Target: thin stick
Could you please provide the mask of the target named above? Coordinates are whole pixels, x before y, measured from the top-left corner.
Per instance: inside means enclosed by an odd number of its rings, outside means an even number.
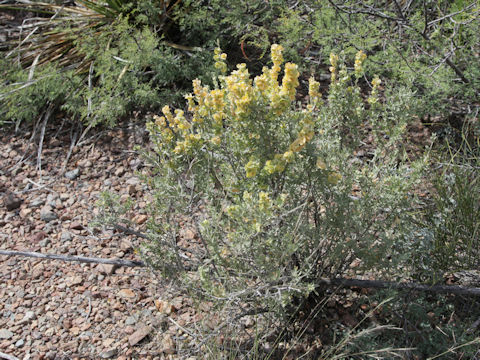
[[[44,120],[42,125],[37,154],[37,167],[41,177],[41,156],[43,145],[43,144],[45,133],[46,126],[49,118],[50,117],[53,110],[53,106],[54,105],[50,104],[49,105],[44,116]]]
[[[355,287],[368,288],[385,288],[440,293],[450,293],[459,295],[476,296],[480,296],[480,288],[472,287],[467,287],[452,285],[428,285],[415,283],[411,282],[405,283],[376,280],[349,279],[343,278],[335,278],[331,279],[325,278],[320,278],[317,283],[329,286]],[[32,257],[36,258],[65,261],[71,262],[92,263],[109,264],[128,267],[145,267],[148,265],[142,261],[135,261],[115,259],[107,259],[86,257],[74,256],[69,256],[54,254],[44,254],[36,252],[8,251],[4,250],[0,250],[0,255]]]
[[[0,352],[0,358],[8,360],[20,360],[17,357],[3,353],[4,352]]]
[[[116,259],[107,259],[87,257],[75,256],[62,255],[54,254],[44,254],[36,252],[13,251],[5,250],[0,250],[0,255],[15,256],[20,256],[38,258],[42,259],[57,260],[69,262],[93,263],[106,264],[129,267],[146,267],[145,263],[141,261],[135,261]]]

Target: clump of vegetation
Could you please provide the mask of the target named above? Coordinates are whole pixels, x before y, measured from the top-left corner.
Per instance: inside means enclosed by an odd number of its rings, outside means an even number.
[[[209,55],[200,48],[174,44],[155,34],[162,28],[167,34],[169,25],[168,18],[175,4],[159,4],[147,6],[146,2],[133,3],[113,1],[102,4],[92,1],[84,1],[82,6],[61,6],[45,3],[24,3],[5,7],[19,10],[23,8],[49,16],[35,24],[44,31],[27,33],[20,43],[12,42],[9,51],[3,52],[2,71],[6,78],[0,97],[2,119],[18,123],[24,121],[31,122],[39,118],[50,103],[56,111],[63,111],[70,117],[92,126],[99,124],[113,126],[121,119],[135,110],[151,111],[158,110],[161,103],[177,101],[192,77],[209,78],[204,76],[211,71],[212,62]],[[44,96],[47,88],[52,89],[53,93]],[[148,13],[153,19],[146,23]]]
[[[331,54],[331,83],[326,104],[319,92],[319,84],[312,76],[309,81],[309,102],[305,105],[296,102],[296,89],[299,85],[297,64],[283,63],[282,46],[272,45],[272,66],[264,68],[262,74],[252,79],[244,63],[228,74],[224,53],[217,49],[215,53],[216,67],[221,74],[214,79],[215,87],[209,88],[196,79],[193,83],[193,94],[187,95],[188,113],[168,106],[148,126],[156,152],[149,155],[156,174],[147,180],[155,195],[149,226],[149,242],[142,250],[149,264],[200,299],[211,301],[220,309],[228,311],[230,319],[245,313],[267,312],[274,319],[288,314],[293,303],[319,291],[319,278],[348,275],[351,263],[360,259],[364,269],[373,269],[387,276],[398,276],[398,266],[402,259],[402,245],[411,229],[409,213],[415,201],[412,189],[421,171],[422,163],[405,163],[400,146],[409,114],[410,95],[404,90],[390,93],[388,103],[380,99],[380,78],[373,78],[368,99],[363,100],[358,82],[362,77],[365,55],[361,52],[357,54],[354,72],[349,72],[338,56]],[[362,159],[354,155],[362,139],[369,137],[367,123],[374,128],[371,159]],[[189,219],[199,241],[179,242],[177,236],[181,232],[180,217]]]

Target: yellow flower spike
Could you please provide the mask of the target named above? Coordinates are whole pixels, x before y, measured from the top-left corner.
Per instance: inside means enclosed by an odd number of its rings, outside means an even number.
[[[280,66],[283,62],[283,56],[282,54],[284,49],[281,45],[275,44],[274,43],[271,47],[271,58],[274,65]]]
[[[288,163],[292,162],[293,161],[295,156],[293,152],[294,151],[288,151],[283,154],[283,159]]]
[[[339,57],[339,56],[333,53],[331,53],[329,58],[330,62],[330,63],[334,69],[335,68],[336,68],[338,63]]]
[[[330,172],[327,178],[327,180],[330,184],[335,185],[339,182],[342,178],[341,174],[340,174],[336,172]]]
[[[270,206],[270,201],[269,194],[265,192],[261,191],[259,194],[259,198],[258,203],[259,201],[259,207],[263,210],[265,210],[269,208]]]
[[[299,137],[290,145],[289,149],[293,152],[297,152],[301,151],[304,147],[306,143],[304,138],[300,137]]]
[[[321,99],[321,95],[319,91],[320,84],[312,75],[309,80],[309,94],[310,104],[314,105]]]
[[[372,84],[374,88],[376,88],[381,84],[381,80],[376,74],[373,80],[372,79]]]
[[[256,88],[263,94],[267,90],[268,86],[268,81],[265,75],[263,74],[261,75],[256,77],[254,81],[255,85]]]
[[[214,113],[216,114],[212,114],[214,115],[212,116],[214,120],[217,125],[222,125],[222,120],[224,119],[225,115],[224,113]]]
[[[326,165],[324,161],[320,158],[317,158],[316,164],[317,168],[322,169],[320,170],[324,170],[326,169]]]
[[[292,63],[285,63],[285,73],[282,82],[281,96],[287,96],[290,100],[294,100],[296,92],[295,89],[299,84],[298,80],[299,74],[297,65]]]
[[[221,142],[221,138],[220,136],[217,136],[213,137],[210,141],[214,144],[218,146],[218,144],[219,146]]]
[[[358,78],[363,75],[363,63],[367,57],[367,56],[361,49],[356,55],[355,57],[354,70],[356,77]]]
[[[253,158],[252,157],[246,165],[245,164],[246,176],[247,178],[251,178],[255,176],[260,166],[260,165],[259,161]]]
[[[154,115],[153,118],[155,120],[155,124],[160,127],[162,128],[166,127],[166,120],[164,116],[162,116]]]
[[[272,174],[275,172],[275,166],[273,161],[271,160],[267,160],[265,164],[264,169],[267,173]]]

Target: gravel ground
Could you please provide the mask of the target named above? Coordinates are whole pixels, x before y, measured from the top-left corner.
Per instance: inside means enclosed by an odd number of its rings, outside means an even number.
[[[0,255],[0,358],[37,359],[136,359],[180,358],[177,352],[179,343],[189,338],[171,320],[181,326],[195,319],[187,300],[166,291],[161,279],[147,269],[73,263]],[[147,218],[143,186],[136,175],[145,170],[139,157],[133,149],[135,144],[143,142],[141,127],[131,124],[122,130],[113,130],[91,139],[79,149],[74,149],[64,174],[61,170],[70,144],[68,133],[56,136],[55,129],[48,129],[42,153],[42,172],[36,169],[36,147],[27,134],[3,133],[0,137],[0,250],[34,251],[44,253],[138,260],[134,251],[140,239],[100,227],[92,228],[92,221],[98,212],[96,203],[102,190],[111,190],[123,196],[138,199],[131,217],[140,230]]]

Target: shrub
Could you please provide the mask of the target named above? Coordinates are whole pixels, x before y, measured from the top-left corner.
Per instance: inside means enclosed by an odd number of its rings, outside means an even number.
[[[90,63],[89,72],[83,73],[75,69],[62,68],[59,62],[35,66],[30,69],[24,69],[19,65],[13,65],[5,59],[3,70],[8,81],[0,92],[1,111],[4,119],[30,122],[38,118],[48,103],[54,104],[56,109],[65,111],[69,116],[94,126],[100,123],[109,126],[114,126],[117,121],[133,111],[158,111],[163,101],[176,102],[181,98],[180,89],[188,87],[190,77],[201,76],[200,72],[208,73],[212,64],[211,59],[205,59],[206,53],[196,52],[190,57],[162,43],[149,28],[137,29],[130,24],[126,18],[120,18],[107,29],[99,32],[95,29],[84,29],[81,39],[75,41],[78,52],[82,53],[86,62]]]
[[[72,71],[62,71],[52,65],[48,66],[36,71],[34,76],[30,76],[33,72],[23,70],[20,66],[16,66],[7,61],[2,59],[0,62],[0,71],[4,76],[4,85],[0,93],[0,126],[4,120],[12,121],[18,125],[23,121],[36,123],[50,105],[54,108],[58,108],[64,105],[69,115],[74,118],[80,115],[79,109],[81,108],[82,101],[77,91],[83,80]]]
[[[148,155],[156,174],[146,179],[154,193],[149,224],[149,241],[142,250],[147,262],[185,289],[234,313],[267,311],[278,316],[287,313],[293,300],[303,298],[318,290],[317,281],[320,277],[332,277],[348,274],[352,261],[361,259],[363,269],[398,277],[398,263],[403,260],[402,244],[411,227],[408,214],[412,204],[410,189],[417,179],[421,164],[404,162],[400,145],[409,114],[410,94],[403,89],[390,93],[388,103],[380,100],[381,82],[375,77],[366,102],[362,99],[358,81],[363,75],[364,53],[357,54],[354,73],[349,73],[337,55],[330,55],[332,84],[325,104],[319,91],[319,83],[312,77],[309,81],[309,102],[305,105],[296,102],[296,89],[299,84],[299,73],[296,64],[287,63],[282,71],[282,46],[272,45],[272,67],[265,67],[262,74],[252,79],[244,63],[226,76],[225,56],[218,48],[215,53],[216,67],[223,74],[214,79],[215,87],[211,89],[195,79],[192,94],[187,95],[188,115],[182,110],[164,106],[162,116],[156,116],[148,125],[155,152]],[[368,137],[371,141],[371,158],[356,156],[359,145]],[[187,240],[178,237],[189,222],[196,236]],[[370,132],[365,124],[370,124],[375,131]]]
[[[367,66],[367,74],[376,73],[393,82],[415,89],[422,106],[417,109],[418,115],[429,117],[441,116],[446,117],[453,114],[462,119],[467,115],[474,114],[478,107],[480,70],[479,63],[479,37],[480,31],[478,19],[479,9],[474,2],[456,1],[399,2],[393,1],[382,3],[366,1],[339,0],[341,1],[309,1],[299,2],[270,24],[271,32],[277,34],[277,41],[290,50],[289,54],[300,62],[303,53],[305,65],[316,67],[319,62],[317,58],[326,59],[332,51],[343,51],[350,57],[361,48],[369,55],[370,62]]]
[[[21,40],[21,44],[10,43],[11,52],[3,51],[2,71],[6,79],[0,92],[0,106],[3,119],[17,121],[32,121],[40,116],[46,103],[55,105],[54,111],[65,110],[69,116],[93,126],[100,123],[113,127],[117,121],[133,111],[158,111],[161,102],[177,102],[181,97],[180,93],[190,86],[190,79],[211,71],[212,62],[209,54],[200,48],[171,44],[156,34],[159,28],[167,28],[170,21],[166,20],[176,3],[171,5],[141,1],[135,4],[125,1],[109,1],[102,3],[84,0],[81,6],[71,6],[59,7],[53,4],[39,3],[18,4],[1,6],[18,10],[25,7],[32,11],[55,16],[55,21],[46,21],[37,18],[39,32]]]

